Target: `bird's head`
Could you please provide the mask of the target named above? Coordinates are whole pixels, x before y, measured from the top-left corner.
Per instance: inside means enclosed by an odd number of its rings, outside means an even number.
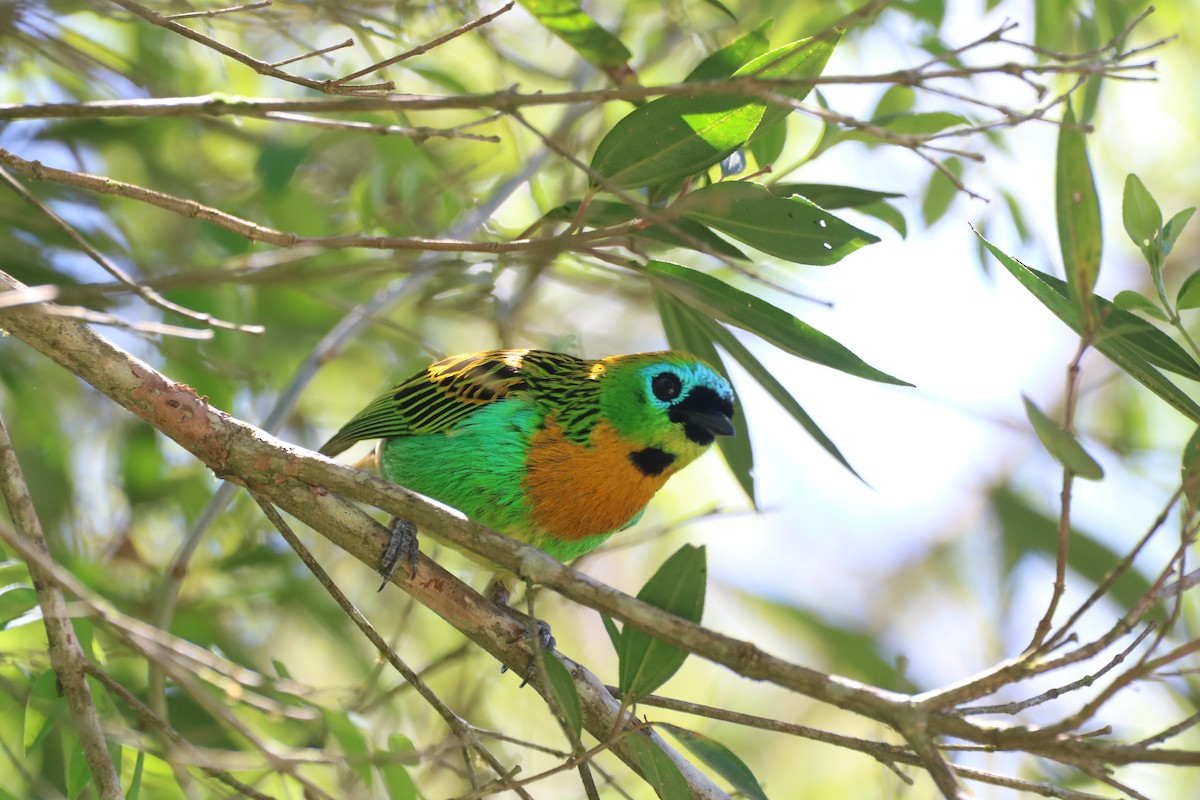
[[[663,452],[672,457],[670,463],[678,469],[701,455],[719,435],[733,435],[734,395],[729,382],[711,367],[691,354],[677,350],[610,357],[597,362],[593,371],[603,384],[600,394],[602,417],[610,422],[623,437],[637,444]]]

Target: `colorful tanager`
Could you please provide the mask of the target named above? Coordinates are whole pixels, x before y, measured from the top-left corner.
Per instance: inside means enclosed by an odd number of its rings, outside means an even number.
[[[324,455],[334,456],[359,440],[381,439],[377,454],[380,472],[391,481],[456,508],[477,521],[566,562],[597,547],[613,534],[636,523],[659,488],[673,475],[705,452],[718,435],[733,435],[733,393],[727,380],[694,355],[673,351],[618,355],[593,361],[548,351],[517,349],[459,354],[440,360],[393,387],[362,410],[320,449]]]

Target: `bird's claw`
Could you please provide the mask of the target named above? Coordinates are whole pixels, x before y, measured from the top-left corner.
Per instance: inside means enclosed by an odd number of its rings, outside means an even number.
[[[553,652],[556,647],[556,641],[551,631],[549,624],[542,620],[534,618],[507,607],[508,611],[522,623],[521,632],[511,640],[515,644],[536,636],[537,642],[536,651],[542,653]],[[523,676],[521,687],[525,686],[537,673],[536,663],[531,662],[529,669]],[[507,665],[501,665],[501,674],[508,671]]]
[[[402,563],[407,565],[410,577],[414,577],[419,549],[416,526],[411,522],[394,517],[390,525],[390,538],[377,571],[384,578],[378,590],[381,591],[389,583]]]

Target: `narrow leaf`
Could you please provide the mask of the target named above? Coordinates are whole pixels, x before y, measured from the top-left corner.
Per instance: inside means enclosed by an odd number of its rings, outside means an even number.
[[[1181,462],[1181,471],[1182,489],[1190,511],[1193,515],[1200,506],[1200,428],[1199,426],[1189,439],[1183,451]]]
[[[736,754],[720,742],[698,733],[671,724],[659,724],[658,727],[667,731],[688,750],[716,773],[729,782],[732,787],[750,800],[768,800],[752,771]]]
[[[600,613],[601,618],[605,631],[609,638],[615,650],[619,649],[619,644],[621,633],[620,629],[610,616],[604,613]]]
[[[922,203],[922,218],[926,227],[932,227],[948,210],[958,193],[958,188],[952,180],[940,169],[935,169],[932,173],[926,189]],[[953,175],[957,178],[961,177],[963,168],[960,160],[951,156],[943,162],[943,166]]]
[[[830,210],[849,207],[853,208],[867,205],[882,200],[904,197],[899,193],[871,190],[856,187],[833,184],[801,183],[789,182],[772,184],[768,187],[771,193],[781,197],[802,196],[824,209]]]
[[[1041,513],[1006,485],[993,490],[990,499],[1001,528],[1007,568],[1010,572],[1023,555],[1035,553],[1052,561],[1057,557],[1058,541],[1057,529],[1058,520]],[[1114,551],[1086,532],[1072,527],[1070,531],[1070,544],[1068,562],[1070,568],[1094,584],[1098,584],[1121,559],[1121,554]],[[1150,587],[1149,581],[1136,569],[1130,569],[1118,578],[1108,595],[1124,609],[1132,608]]]
[[[545,27],[562,39],[588,61],[606,71],[626,66],[631,54],[622,42],[601,26],[572,0],[520,0],[521,4]]]
[[[635,734],[625,738],[623,742],[633,756],[639,767],[643,777],[655,790],[662,800],[690,800],[693,796],[684,777],[675,763],[656,743],[646,735]]]
[[[53,669],[48,669],[34,678],[29,690],[24,709],[23,754],[27,756],[40,744],[42,740],[54,727],[60,715],[66,715],[66,700],[57,692],[57,675]]]
[[[667,262],[651,261],[645,267],[646,273],[662,288],[684,302],[717,319],[747,330],[791,354],[865,379],[897,385],[911,385],[872,367],[842,345],[783,310],[706,274]]]
[[[899,135],[919,136],[935,133],[954,126],[963,125],[970,125],[970,121],[961,115],[943,111],[933,112],[901,113],[873,119],[872,124]],[[866,138],[878,138],[870,134],[861,134]]]
[[[849,463],[836,446],[772,373],[730,332],[718,323],[709,321],[709,331],[714,341],[740,364],[801,426],[816,442],[857,478],[865,483],[863,479]]]
[[[1163,254],[1162,235],[1162,213],[1156,201],[1136,174],[1130,173],[1125,180],[1122,207],[1122,216],[1125,229],[1132,241],[1139,249],[1152,268],[1156,269],[1161,266]]]
[[[554,654],[543,650],[542,655],[550,687],[566,722],[577,736],[581,731],[583,721],[581,704],[577,689],[570,673]]]
[[[709,253],[737,260],[749,260],[745,253],[700,223],[681,217],[674,217],[667,223],[656,223],[630,233],[631,237],[642,238],[673,246]],[[638,217],[637,211],[626,204],[614,201],[592,200],[584,214],[583,223],[594,228],[622,224]],[[576,219],[581,202],[576,200],[556,207],[543,216],[544,220],[568,222]]]
[[[142,788],[146,755],[144,751],[138,750],[133,769],[129,788],[126,794],[126,800],[138,800]]]
[[[1112,302],[1117,307],[1126,311],[1139,312],[1163,321],[1167,321],[1167,316],[1159,306],[1150,299],[1133,290],[1122,290],[1115,295]]]
[[[1099,201],[1086,148],[1086,137],[1082,131],[1070,129],[1075,125],[1075,116],[1069,104],[1058,137],[1056,172],[1056,206],[1058,231],[1064,267],[1072,298],[1082,313],[1087,329],[1092,325],[1092,305],[1087,301],[1093,291],[1099,270],[1102,247],[1102,240]]]
[[[1170,254],[1178,237],[1195,211],[1196,207],[1190,207],[1175,214],[1163,227],[1162,241],[1162,251],[1164,257]]]
[[[1185,310],[1189,309],[1200,308],[1200,270],[1188,276],[1181,285],[1177,297],[1176,306],[1177,310]]]
[[[64,750],[69,750],[69,754],[67,777],[67,797],[71,800],[78,798],[84,788],[90,784],[92,775],[81,745],[77,736],[72,733],[71,737],[64,737],[64,740],[69,739],[71,744],[68,749],[66,740],[64,744]]]
[[[1133,345],[1129,337],[1121,334],[1118,330],[1109,335],[1098,337],[1093,345],[1127,373],[1194,422],[1200,422],[1200,407],[1188,396],[1156,370],[1146,356],[1146,348]],[[1067,290],[1063,282],[1028,267],[1009,256],[983,237],[979,237],[987,250],[1042,303],[1076,332],[1082,332],[1082,322],[1079,311],[1067,298]],[[1178,349],[1175,343],[1151,325],[1109,304],[1113,315],[1134,320],[1154,333],[1143,332],[1143,338],[1153,341],[1157,348],[1170,349],[1152,334],[1156,334]],[[1190,357],[1183,353],[1187,361]]]
[[[690,176],[717,164],[749,139],[763,120],[767,110],[766,101],[741,95],[663,96],[636,109],[619,121],[600,142],[593,156],[591,168],[620,188],[637,188]],[[763,54],[742,66],[734,75],[752,75],[765,79],[801,79],[819,75],[834,47],[835,41],[805,39]]]
[[[1104,475],[1102,468],[1084,449],[1072,434],[1060,427],[1040,410],[1028,397],[1023,397],[1026,414],[1038,437],[1051,455],[1063,466],[1077,476],[1090,480],[1101,480]]]
[[[878,242],[879,238],[847,223],[803,198],[781,199],[760,185],[742,181],[729,181],[710,185],[684,196],[673,209],[691,219],[716,229],[763,252],[797,263],[816,265],[832,265],[863,246]]]
[[[10,623],[21,618],[29,611],[39,605],[36,593],[32,586],[15,583],[0,587],[0,630],[6,629]]]
[[[369,745],[363,733],[355,724],[348,713],[340,711],[323,710],[322,715],[326,725],[344,753],[350,757],[349,762],[350,767],[358,776],[365,786],[370,787],[373,779],[373,772],[369,758]]]
[[[769,19],[757,28],[710,54],[697,65],[684,80],[688,82],[725,79],[732,75],[741,66],[767,52],[769,46],[768,33],[773,23]]]
[[[668,341],[672,348],[689,352],[707,362],[729,380],[729,374],[701,318],[667,292],[655,289],[654,293],[656,303]],[[717,442],[724,459],[753,506],[757,507],[755,496],[753,473],[754,461],[751,441],[747,431],[743,430],[733,437],[721,437]],[[742,407],[735,388],[735,407]]]
[[[705,548],[684,545],[664,563],[639,592],[638,599],[677,616],[698,623],[702,617],[707,576]],[[652,693],[674,675],[686,658],[687,653],[627,623],[622,630],[618,649],[619,663],[619,684],[622,697],[628,702],[633,702]]]

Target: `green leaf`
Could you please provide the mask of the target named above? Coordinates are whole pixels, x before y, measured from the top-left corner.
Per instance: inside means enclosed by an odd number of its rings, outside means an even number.
[[[882,95],[871,115],[871,119],[877,119],[895,116],[910,111],[915,104],[916,94],[912,87],[901,85],[891,85]]]
[[[1162,213],[1157,203],[1136,174],[1130,173],[1126,178],[1123,195],[1122,214],[1124,226],[1133,243],[1137,246],[1152,269],[1157,269],[1161,266],[1163,257],[1162,232]]]
[[[1200,307],[1200,270],[1188,276],[1181,285],[1177,296],[1176,305],[1176,310],[1183,310],[1192,309]]]
[[[615,650],[619,650],[619,644],[621,633],[620,629],[610,616],[603,613],[599,613],[605,630]]]
[[[761,251],[797,263],[819,265],[833,264],[863,246],[878,242],[879,238],[849,224],[803,198],[781,199],[760,185],[741,181],[729,181],[710,185],[690,193],[679,200],[673,209],[698,222],[705,224]]]
[[[736,15],[726,6],[718,0],[702,0],[708,5],[716,9],[728,17],[732,21],[736,23],[738,21]]]
[[[651,261],[644,268],[647,275],[658,285],[685,303],[717,319],[747,330],[791,354],[865,379],[902,386],[911,385],[872,367],[842,345],[783,310],[706,274],[667,262]]]
[[[752,138],[747,147],[753,156],[759,168],[764,168],[777,162],[782,154],[787,142],[788,130],[786,120],[781,120],[773,124],[760,129]]]
[[[1093,345],[1127,373],[1194,422],[1200,422],[1200,406],[1154,368],[1151,364],[1167,361],[1185,368],[1194,375],[1200,372],[1200,367],[1172,340],[1153,326],[1098,297],[1092,296],[1102,311],[1097,315],[1103,322],[1100,335]],[[1078,309],[1067,298],[1067,288],[1064,282],[1028,267],[1004,253],[989,241],[980,237],[988,251],[1041,302],[1077,333],[1082,333],[1082,320]]]
[[[363,733],[346,712],[323,709],[322,714],[324,722],[345,755],[349,757],[349,765],[366,787],[371,787],[373,779],[373,772],[368,757],[370,753],[368,743]]]
[[[6,629],[11,622],[22,618],[30,610],[38,607],[38,600],[36,592],[31,585],[13,583],[0,587],[0,630]],[[33,620],[23,620],[23,624]]]
[[[741,66],[767,52],[769,45],[768,33],[773,23],[769,19],[757,28],[710,54],[697,65],[685,79],[686,82],[728,79]]]
[[[644,238],[677,247],[715,254],[737,260],[749,260],[745,253],[700,223],[681,217],[674,217],[667,223],[653,224],[630,233],[631,237]],[[584,224],[594,227],[603,227],[620,224],[638,217],[638,211],[623,203],[600,200],[592,200],[584,214]],[[572,201],[555,208],[545,214],[542,219],[567,222],[575,220],[581,201]]]
[[[1021,556],[1030,553],[1037,553],[1052,561],[1057,558],[1058,542],[1058,521],[1047,516],[1032,507],[1009,487],[1004,486],[994,489],[991,496],[992,506],[1000,523],[1004,543],[1005,561],[1010,571]],[[1070,568],[1094,584],[1098,584],[1123,557],[1086,533],[1073,527],[1070,531],[1070,544],[1068,562]],[[1124,609],[1132,608],[1150,587],[1149,581],[1135,569],[1129,569],[1117,579],[1108,595]]]
[[[958,188],[953,181],[940,170],[934,169],[926,188],[922,205],[922,217],[926,227],[930,227],[938,221],[948,210],[958,192]],[[962,165],[959,159],[951,157],[946,159],[943,164],[956,178],[960,178],[962,174]]]
[[[1073,300],[1082,311],[1085,326],[1090,328],[1092,323],[1092,305],[1086,301],[1091,295],[1098,275],[1102,249],[1102,237],[1099,203],[1086,147],[1086,138],[1084,132],[1070,129],[1075,123],[1075,117],[1069,102],[1058,137],[1056,172],[1056,208],[1058,231],[1064,267]]]
[[[388,758],[380,764],[380,774],[389,800],[416,800],[418,795],[416,786],[405,765],[419,763],[414,745],[408,737],[398,734],[393,734],[388,737]]]
[[[869,205],[882,200],[903,197],[904,194],[864,189],[856,187],[833,184],[803,183],[788,182],[772,184],[768,188],[771,193],[781,197],[801,196],[824,209],[856,208]]]
[[[715,772],[727,781],[736,790],[750,800],[768,800],[752,771],[739,757],[723,744],[704,735],[670,724],[659,724],[658,727],[667,731],[689,751]]]
[[[620,188],[639,188],[696,174],[718,163],[750,139],[767,113],[766,101],[741,95],[663,96],[636,109],[619,121],[600,142],[593,156],[591,168]],[[818,76],[824,67],[837,41],[827,39],[805,39],[763,54],[742,66],[734,75],[753,75],[765,79],[799,79]]]
[[[1113,304],[1120,309],[1132,312],[1141,312],[1156,319],[1167,321],[1168,317],[1162,309],[1150,299],[1133,290],[1121,290],[1113,299]]]
[[[406,767],[398,763],[389,762],[380,765],[380,774],[387,793],[388,800],[417,800],[417,787]]]
[[[855,208],[858,212],[874,217],[889,225],[905,239],[907,234],[907,224],[902,212],[890,204],[883,201],[880,201]]]
[[[904,113],[873,119],[871,123],[892,133],[909,136],[921,136],[931,134],[958,125],[969,125],[970,121],[961,115],[943,111],[934,112]],[[862,134],[863,138],[876,139],[872,134]],[[854,134],[856,139],[859,134]]]
[[[23,752],[27,757],[54,727],[60,717],[66,714],[66,701],[58,692],[57,673],[52,669],[47,669],[36,677],[31,683],[24,710]]]
[[[1040,410],[1029,398],[1023,396],[1026,414],[1038,437],[1051,455],[1063,466],[1077,476],[1090,480],[1101,480],[1104,476],[1102,468],[1084,449],[1072,434],[1060,427]]]
[[[1162,237],[1163,241],[1162,246],[1163,257],[1169,255],[1173,248],[1176,240],[1195,211],[1196,207],[1190,207],[1177,213],[1164,225]]]
[[[71,800],[75,800],[80,794],[91,782],[91,772],[78,737],[72,732],[69,738],[70,742],[69,748],[65,747],[69,753],[67,776],[67,797]]]
[[[1192,434],[1184,448],[1181,461],[1181,472],[1182,490],[1188,506],[1189,516],[1194,515],[1200,507],[1200,426]]]
[[[139,750],[136,757],[129,788],[126,793],[126,800],[138,800],[142,788],[145,762],[145,755],[144,751]]]
[[[581,733],[583,721],[581,703],[577,690],[570,673],[553,653],[543,651],[542,656],[550,686],[559,707],[567,723],[577,736]]]
[[[631,54],[621,41],[600,25],[572,0],[520,0],[521,4],[541,24],[568,44],[589,62],[603,70],[626,67]]]
[[[664,563],[648,581],[636,597],[642,601],[687,620],[699,623],[702,617],[707,576],[705,548],[685,544]],[[665,642],[627,623],[622,630],[618,649],[620,693],[625,702],[633,702],[652,693],[673,676],[687,657],[687,652]]]
[[[755,379],[801,426],[816,442],[856,477],[865,483],[839,450],[789,392],[767,368],[730,332],[718,323],[706,320],[713,341],[733,357],[751,377]]]
[[[704,324],[705,320],[666,292],[656,289],[653,293],[666,336],[672,348],[689,352],[705,361],[715,368],[729,381],[729,374],[719,354],[713,344],[713,340]],[[755,496],[753,473],[754,460],[751,441],[746,430],[739,435],[718,438],[717,444],[727,464],[753,506],[757,507]],[[738,397],[735,388],[735,407],[742,407]]]
[[[652,740],[647,735],[634,734],[624,738],[622,742],[630,752],[640,769],[642,776],[655,790],[662,800],[689,800],[693,797],[686,780],[673,760]]]

